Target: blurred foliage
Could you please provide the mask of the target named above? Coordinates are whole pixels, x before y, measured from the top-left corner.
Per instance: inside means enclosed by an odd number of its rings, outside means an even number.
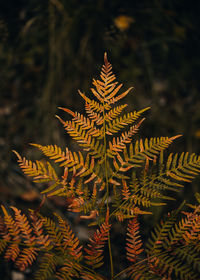
[[[186,150],[200,153],[200,85],[199,80],[200,56],[199,52],[200,46],[200,5],[198,1],[174,0],[128,0],[124,1],[114,0],[107,1],[103,0],[42,0],[16,1],[10,0],[0,2],[0,62],[1,66],[0,85],[0,147],[1,151],[0,164],[0,184],[1,200],[14,202],[23,195],[26,190],[32,191],[32,186],[21,174],[16,164],[16,160],[11,151],[13,148],[23,154],[34,153],[26,143],[33,142],[44,144],[72,145],[55,118],[58,106],[63,106],[80,111],[83,106],[77,93],[77,88],[89,94],[91,78],[97,75],[103,62],[103,53],[106,51],[119,81],[124,83],[124,87],[134,86],[134,91],[127,100],[131,108],[141,109],[147,106],[153,107],[144,125],[143,136],[170,136],[183,133],[183,138],[178,141],[176,148],[181,151]],[[192,189],[197,190],[199,184],[195,184]],[[191,190],[186,189],[185,194],[190,194]]]

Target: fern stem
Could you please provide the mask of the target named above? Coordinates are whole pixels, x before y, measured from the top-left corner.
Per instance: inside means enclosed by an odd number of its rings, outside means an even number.
[[[105,106],[103,112],[103,118],[104,120],[103,124],[103,128],[104,136],[103,134],[104,142],[104,160],[105,168],[106,186],[106,192],[107,200],[106,199],[107,212],[109,209],[109,186],[108,177],[107,162],[107,158],[106,149],[107,145],[106,136],[106,128],[105,111]],[[110,233],[108,233],[108,246],[109,252],[110,264],[110,268],[111,280],[114,279],[114,275],[113,260],[112,254],[111,243]]]

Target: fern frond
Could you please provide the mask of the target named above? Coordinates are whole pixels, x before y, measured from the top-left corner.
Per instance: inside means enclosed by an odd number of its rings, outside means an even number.
[[[167,251],[161,254],[160,254],[159,258],[155,258],[153,263],[151,265],[157,270],[159,269],[160,274],[164,277],[166,276],[167,278],[169,271],[173,277],[170,279],[190,280],[198,280],[199,278],[199,272],[195,272],[192,268],[191,265],[185,262],[184,263],[182,258],[178,259],[178,255],[168,253]]]
[[[165,242],[167,238],[169,233],[175,224],[176,222],[177,216],[183,206],[183,203],[178,209],[171,212],[165,219],[166,220],[162,220],[160,224],[157,225],[151,235],[151,238],[149,238],[147,243],[146,246],[147,249],[145,250],[151,255],[156,255],[162,252],[162,248],[163,242]]]
[[[16,151],[12,151],[17,155],[18,159],[19,165],[24,173],[28,176],[33,177],[33,181],[36,182],[48,182],[53,181],[57,184],[59,184],[60,183],[58,179],[58,177],[54,169],[49,162],[45,163],[48,165],[46,167],[43,162],[39,161],[33,162],[29,160],[26,160],[25,156],[23,159]]]
[[[92,111],[95,112],[103,112],[105,108],[105,110],[110,110],[111,108],[112,107],[108,104],[106,104],[102,105],[101,103],[94,101],[96,100],[91,100],[90,98],[86,97],[86,95],[79,90],[80,91],[78,91],[82,98],[85,100],[86,104],[89,104]]]
[[[40,261],[40,264],[35,274],[34,280],[47,280],[52,276],[54,275],[56,268],[57,263],[57,259],[56,259],[55,255],[49,252],[48,252],[44,254]]]
[[[20,237],[20,230],[19,226],[12,217],[13,216],[9,215],[7,211],[3,205],[1,205],[1,207],[3,211],[4,215],[3,220],[4,225],[5,225],[7,230],[6,239],[9,240],[12,238],[14,242],[20,242],[21,238]],[[3,233],[4,235],[4,230]]]
[[[200,172],[200,156],[198,156],[194,154],[189,155],[188,153],[182,153],[178,161],[178,154],[172,155],[174,154],[170,154],[167,161],[166,166],[167,172],[167,176],[177,181],[191,182]]]
[[[15,207],[11,207],[15,214],[15,222],[20,230],[22,237],[23,238],[24,238],[26,243],[32,244],[35,240],[35,236],[32,235],[32,228],[27,218],[24,214],[21,213],[21,210],[19,210]]]
[[[62,246],[62,237],[61,233],[56,225],[54,221],[49,218],[45,217],[41,217],[43,225],[47,232],[51,241],[51,244],[55,245],[53,246],[60,248],[62,252],[65,249]]]
[[[106,112],[105,116],[105,120],[108,122],[113,120],[116,119],[127,106],[127,104],[123,104],[125,105],[120,105],[115,107],[109,111],[107,112]]]
[[[130,279],[135,280],[161,280],[159,276],[159,278],[154,278],[154,276],[149,269],[147,264],[146,262],[144,263],[136,263],[128,268],[128,274],[130,278]]]
[[[151,108],[148,107],[144,109],[143,110],[131,112],[123,115],[123,116],[115,118],[114,120],[108,122],[108,124],[106,124],[106,134],[111,135],[115,133],[117,133],[122,130],[125,126],[132,124],[141,116],[141,114]]]
[[[112,142],[109,142],[109,148],[108,153],[117,154],[112,152],[120,152],[124,149],[126,148],[126,144],[130,143],[132,140],[132,136],[138,132],[140,126],[144,120],[144,117],[139,123],[131,127],[130,128],[128,132],[125,132],[121,134],[122,136],[115,138],[113,136],[113,138]]]
[[[67,250],[70,255],[76,260],[80,260],[80,259],[82,255],[82,246],[79,246],[79,241],[77,237],[76,238],[69,225],[69,224],[58,215],[55,212],[55,216],[57,217],[59,224],[59,232],[61,232],[62,240],[62,245],[64,248],[64,250]]]
[[[194,154],[190,155],[187,153],[182,153],[180,157],[176,154],[170,154],[167,160],[166,165],[163,165],[162,171],[161,169],[158,174],[149,178],[147,182],[143,184],[141,191],[146,191],[150,193],[154,190],[163,190],[178,191],[177,187],[178,188],[184,187],[183,186],[183,182],[190,182],[195,178],[198,173],[200,173],[200,157],[199,157]]]
[[[65,128],[65,129],[72,138],[77,141],[77,142],[80,146],[84,148],[85,151],[90,151],[90,152],[93,156],[98,158],[101,157],[103,149],[103,145],[97,140],[90,135],[81,127],[79,125],[72,121],[63,122],[57,115],[57,117],[63,124]]]
[[[89,105],[91,104],[86,103],[85,106],[86,113],[87,113],[89,118],[97,124],[95,125],[102,125],[104,121],[103,115],[100,114],[102,113],[98,113],[93,110],[92,106]]]
[[[74,196],[76,193],[80,196],[83,192],[78,191],[78,184],[75,189],[75,181],[80,182],[75,178],[79,177],[83,178],[86,177],[84,183],[87,184],[92,181],[95,184],[100,184],[102,180],[96,173],[97,169],[95,166],[94,158],[87,155],[85,160],[80,150],[78,153],[73,151],[73,153],[66,148],[66,152],[62,151],[60,147],[53,145],[44,146],[36,144],[30,144],[35,146],[41,150],[43,154],[51,159],[56,163],[60,163],[60,167],[65,167],[64,171],[64,175],[61,177],[64,179],[59,181],[61,186],[56,185],[58,184],[51,185],[46,189],[42,191],[43,195],[48,193],[48,196],[53,196],[57,195],[62,196],[68,196],[66,197]],[[72,173],[71,179],[67,177],[69,172],[73,172]]]
[[[13,244],[11,243],[6,250],[4,257],[7,260],[12,260],[14,262],[17,258],[19,256],[20,252],[19,244],[13,243]]]
[[[127,229],[127,233],[126,244],[127,244],[126,248],[127,254],[127,258],[130,262],[134,263],[136,262],[138,257],[143,251],[142,245],[143,246],[142,242],[140,238],[139,231],[140,226],[138,222],[137,217],[133,217],[135,218],[129,220]]]
[[[93,119],[91,122],[90,118],[88,118],[81,114],[77,112],[72,112],[71,110],[64,108],[59,107],[59,109],[61,109],[66,112],[70,113],[73,117],[72,122],[74,122],[78,124],[84,130],[88,130],[87,133],[93,137],[98,137],[98,139],[101,135],[101,133],[100,129],[97,129],[94,124],[95,123]]]
[[[29,248],[25,248],[21,251],[19,256],[16,261],[15,264],[21,271],[24,271],[30,264],[30,267],[35,260],[36,260],[36,256],[38,255],[37,250],[36,248],[30,247]]]
[[[109,223],[109,212],[107,212],[106,219],[104,223],[100,226],[100,229],[95,232],[92,238],[90,238],[90,242],[87,247],[88,248],[84,248],[85,252],[88,254],[84,256],[86,263],[94,268],[98,268],[103,265],[103,248],[105,245],[105,243],[108,239],[108,237],[111,225]]]
[[[8,242],[6,240],[2,239],[0,239],[0,254],[2,254],[4,252]]]
[[[33,213],[35,212],[30,212],[30,217],[32,221],[32,228],[35,238],[35,243],[42,247],[43,248],[48,248],[50,244],[51,240],[49,239],[49,235],[45,234],[43,228],[43,224],[42,220],[38,218],[38,216]]]
[[[72,262],[68,260],[66,262],[65,260],[61,267],[56,273],[56,279],[61,280],[71,280],[75,278],[73,277],[79,278],[79,272],[81,269],[81,267],[79,265],[75,264]]]
[[[123,199],[126,200],[130,198],[130,191],[128,185],[127,187],[127,183],[126,180],[122,180],[123,187],[122,191]]]
[[[155,156],[156,156],[162,151],[169,147],[170,143],[171,145],[173,141],[181,136],[182,135],[176,135],[178,136],[168,137],[152,138],[143,140],[141,139],[138,141],[136,141],[134,148],[130,146],[130,161],[133,162],[138,160],[143,157],[146,159],[146,157],[152,160],[154,160]]]

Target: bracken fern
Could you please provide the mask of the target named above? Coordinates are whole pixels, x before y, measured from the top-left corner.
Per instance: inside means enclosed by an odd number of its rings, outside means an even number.
[[[150,215],[153,207],[165,205],[167,201],[176,199],[171,194],[182,189],[184,182],[190,182],[200,171],[200,157],[194,154],[184,153],[179,155],[171,153],[167,158],[164,152],[180,135],[169,137],[163,137],[144,139],[134,139],[144,120],[143,116],[149,107],[136,111],[122,113],[128,104],[115,105],[130,92],[132,88],[120,93],[122,85],[117,83],[115,76],[105,53],[104,62],[100,75],[100,79],[94,80],[91,92],[94,98],[90,98],[80,91],[79,93],[85,102],[86,116],[65,108],[59,108],[70,116],[71,120],[64,120],[57,116],[66,131],[76,142],[81,148],[77,151],[71,151],[67,146],[64,151],[56,145],[43,146],[38,144],[31,144],[42,152],[50,160],[33,162],[21,156],[15,151],[20,166],[23,172],[37,183],[44,183],[44,187],[41,192],[43,199],[39,208],[26,215],[15,207],[7,209],[2,205],[2,214],[0,218],[0,253],[4,255],[5,260],[12,260],[18,268],[23,271],[37,259],[38,266],[34,279],[83,279],[88,280],[119,279],[189,279],[194,280],[200,278],[200,195],[196,193],[197,205],[189,205],[191,210],[183,211],[183,205],[169,213],[153,230],[147,241],[144,245],[140,233],[141,228],[139,215]],[[67,210],[78,213],[81,219],[89,221],[90,225],[97,228],[84,248],[73,232],[68,221],[56,213],[52,219],[40,215],[40,207],[45,203],[45,199],[53,196],[61,196],[71,201]],[[114,223],[125,223],[127,219],[127,228],[126,243],[124,251],[129,265],[116,275],[111,245],[111,230]],[[104,256],[107,251],[110,262],[110,270],[107,274],[104,267]],[[55,163],[61,170],[58,175]]]

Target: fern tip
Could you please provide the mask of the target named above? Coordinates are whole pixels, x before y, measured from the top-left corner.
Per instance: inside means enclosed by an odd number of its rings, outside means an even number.
[[[65,124],[65,121],[57,115],[54,116],[63,124]]]
[[[60,107],[57,108],[61,110],[62,110],[68,113],[74,117],[75,117],[75,113],[70,110],[66,108]]]
[[[104,63],[107,64],[108,63],[107,56],[107,52],[105,52],[104,55]]]
[[[17,151],[13,150],[12,151],[14,154],[15,152],[15,156],[16,155],[18,159],[21,159],[21,157]]]
[[[34,143],[29,143],[29,145],[34,146],[36,146],[37,148],[38,144]]]

